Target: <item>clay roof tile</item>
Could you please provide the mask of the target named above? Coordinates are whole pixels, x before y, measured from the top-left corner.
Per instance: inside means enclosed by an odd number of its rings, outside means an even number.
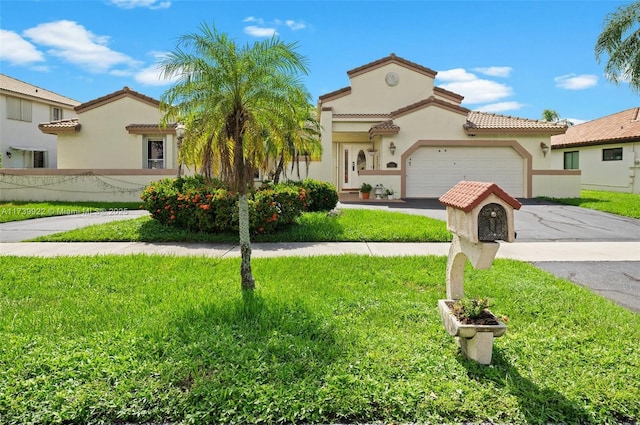
[[[521,205],[519,201],[509,195],[496,184],[489,182],[465,181],[461,181],[439,198],[440,203],[444,205],[460,209],[465,212],[469,212],[483,201],[489,194],[494,194],[510,205],[516,210],[520,209]]]

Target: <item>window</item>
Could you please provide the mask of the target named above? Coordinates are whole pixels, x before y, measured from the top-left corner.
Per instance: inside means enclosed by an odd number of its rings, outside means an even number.
[[[623,158],[623,152],[621,147],[619,148],[603,149],[603,153],[602,158],[603,161],[613,161],[622,160]]]
[[[45,168],[45,152],[43,151],[34,151],[32,152],[33,156],[33,168]]]
[[[568,152],[564,152],[564,169],[567,170],[575,169],[579,169],[579,152],[577,151],[572,151]]]
[[[32,122],[32,102],[28,100],[12,97],[6,97],[7,115],[7,119],[18,120],[28,122]]]
[[[55,121],[62,120],[63,118],[63,110],[60,108],[56,107],[52,107],[51,110],[51,121]]]
[[[152,169],[160,169],[164,168],[164,140],[147,140],[147,168]]]

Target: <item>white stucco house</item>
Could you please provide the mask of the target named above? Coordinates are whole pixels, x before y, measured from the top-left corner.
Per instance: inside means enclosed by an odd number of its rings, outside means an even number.
[[[640,107],[636,107],[570,127],[565,134],[552,136],[551,140],[552,156],[552,165],[559,168],[570,169],[578,169],[582,171],[581,188],[587,190],[596,190],[633,193],[640,194]]]
[[[2,167],[7,168],[57,168],[56,136],[42,133],[38,128],[38,123],[45,121],[52,121],[76,117],[74,109],[80,102],[0,73],[0,153],[2,157]]]
[[[321,96],[318,104],[323,146],[322,161],[311,164],[312,177],[334,183],[340,191],[357,191],[363,182],[392,189],[403,198],[438,198],[461,180],[493,181],[512,196],[526,198],[541,196],[564,197],[579,197],[580,171],[565,169],[552,163],[549,153],[550,137],[565,133],[567,126],[555,123],[472,111],[460,105],[464,97],[433,85],[437,72],[392,54],[383,58],[348,71],[349,86]]]
[[[159,108],[159,101],[125,87],[123,89],[76,106],[77,117],[73,118],[41,123],[39,126],[41,133],[58,135],[58,169],[124,169],[128,170],[177,169],[177,139],[175,135],[175,126],[161,127],[160,122],[162,115]]]

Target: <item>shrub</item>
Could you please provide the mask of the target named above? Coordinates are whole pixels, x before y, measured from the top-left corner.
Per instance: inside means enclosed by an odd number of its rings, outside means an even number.
[[[335,208],[339,200],[337,191],[334,185],[330,183],[311,179],[306,179],[300,183],[306,191],[309,198],[305,211],[313,212],[330,211]]]
[[[226,189],[217,181],[207,184],[201,176],[194,177],[165,179],[151,183],[142,191],[143,208],[151,213],[152,218],[165,225],[210,233],[226,233],[238,230],[237,194]],[[303,187],[284,185],[265,185],[252,195],[249,201],[250,230],[256,233],[272,233],[294,222],[302,213],[307,201],[306,191]]]

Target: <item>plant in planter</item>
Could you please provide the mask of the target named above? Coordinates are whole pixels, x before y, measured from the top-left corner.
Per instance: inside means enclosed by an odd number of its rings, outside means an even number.
[[[361,187],[360,188],[360,192],[362,199],[369,199],[370,193],[371,192],[373,188],[370,184],[366,183],[362,183]]]
[[[384,194],[389,200],[393,200],[394,198],[394,193],[395,193],[393,189],[389,188],[387,188],[384,193]]]
[[[493,338],[503,336],[507,329],[506,325],[500,320],[488,309],[489,303],[488,299],[461,299],[459,300],[438,300],[438,306],[445,328],[450,335],[456,337],[463,352],[467,357],[483,364],[490,364],[492,355]]]

